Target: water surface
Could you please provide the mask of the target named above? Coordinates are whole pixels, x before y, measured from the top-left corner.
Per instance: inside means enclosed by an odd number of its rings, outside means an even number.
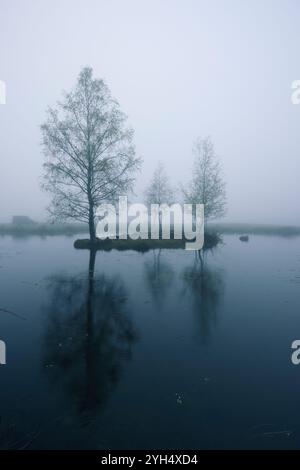
[[[193,253],[182,250],[156,250],[145,253],[112,251],[97,253],[93,275],[89,275],[89,251],[74,250],[72,237],[57,236],[43,238],[33,237],[23,238],[0,237],[0,307],[8,312],[0,311],[0,338],[7,343],[7,364],[0,367],[0,448],[67,449],[118,449],[158,448],[173,449],[258,448],[298,448],[300,443],[300,414],[298,403],[300,388],[300,368],[291,364],[291,342],[300,338],[300,238],[285,238],[265,236],[251,236],[248,243],[242,243],[235,234],[223,237],[223,244],[206,256],[203,267]]]

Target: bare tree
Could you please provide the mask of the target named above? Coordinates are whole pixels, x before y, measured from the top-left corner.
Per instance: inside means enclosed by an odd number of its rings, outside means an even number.
[[[148,205],[153,204],[159,204],[165,203],[170,204],[173,200],[173,191],[169,183],[167,175],[164,167],[162,163],[159,163],[158,166],[154,172],[152,179],[148,187],[145,192],[145,200]]]
[[[225,184],[223,180],[221,165],[216,155],[213,144],[210,138],[208,137],[203,140],[199,139],[194,143],[194,152],[195,158],[194,162],[193,175],[192,179],[187,189],[182,189],[185,201],[186,202],[194,204],[204,204],[205,219],[207,220],[223,216],[225,214],[226,198]]]
[[[96,239],[95,226],[95,212],[98,205],[103,202],[113,201],[116,196],[131,189],[134,181],[133,175],[140,165],[140,159],[135,157],[135,149],[132,143],[133,137],[133,130],[125,127],[127,116],[122,113],[117,102],[113,99],[107,86],[102,80],[94,79],[92,69],[86,66],[80,73],[75,88],[69,93],[65,93],[63,101],[58,103],[55,109],[48,108],[47,121],[41,126],[43,138],[43,145],[46,158],[44,180],[44,188],[54,194],[49,210],[54,217],[61,219],[74,219],[89,224],[90,239],[93,243]]]

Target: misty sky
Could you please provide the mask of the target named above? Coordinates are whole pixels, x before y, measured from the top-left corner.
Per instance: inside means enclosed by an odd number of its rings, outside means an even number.
[[[0,221],[9,221],[13,214],[26,214],[38,219],[45,219],[48,196],[40,191],[43,159],[39,126],[45,118],[45,109],[59,100],[62,91],[73,87],[80,69],[86,65],[92,66],[96,77],[104,78],[134,127],[137,154],[145,160],[136,185],[138,196],[149,181],[158,162],[163,161],[172,183],[187,182],[192,168],[192,144],[197,137],[210,135],[223,162],[227,184],[228,200],[228,221],[300,224],[300,131],[300,106],[291,104],[291,83],[300,77],[300,2],[296,0],[26,0],[0,0],[0,79],[7,83],[7,105],[0,105]]]

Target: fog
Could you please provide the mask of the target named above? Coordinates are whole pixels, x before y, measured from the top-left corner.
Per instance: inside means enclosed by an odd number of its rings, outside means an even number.
[[[93,66],[95,77],[104,78],[134,128],[137,154],[145,160],[135,187],[136,199],[140,198],[159,161],[163,162],[173,184],[188,183],[192,167],[192,146],[196,138],[210,136],[223,163],[228,195],[227,221],[268,223],[299,224],[300,124],[300,106],[291,104],[291,83],[300,78],[299,41],[300,3],[296,0],[249,0],[245,1],[217,0],[84,0],[0,0],[0,79],[6,81],[6,105],[0,105],[0,221],[9,221],[13,214],[26,214],[40,221],[48,216],[45,210],[49,197],[40,190],[43,158],[39,125],[44,121],[46,109],[60,98],[62,91],[72,89],[82,66]]]

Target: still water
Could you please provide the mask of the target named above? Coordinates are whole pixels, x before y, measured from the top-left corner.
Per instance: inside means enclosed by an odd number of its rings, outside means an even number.
[[[291,363],[291,342],[300,337],[300,238],[252,236],[248,243],[242,243],[236,235],[223,236],[223,244],[205,256],[203,267],[193,253],[182,250],[154,250],[144,254],[131,251],[97,252],[93,273],[89,274],[89,251],[73,249],[73,237],[22,238],[0,237],[0,310],[0,339],[6,342],[8,364],[0,366],[0,448],[59,449],[135,449],[298,448],[300,444],[300,367]]]

